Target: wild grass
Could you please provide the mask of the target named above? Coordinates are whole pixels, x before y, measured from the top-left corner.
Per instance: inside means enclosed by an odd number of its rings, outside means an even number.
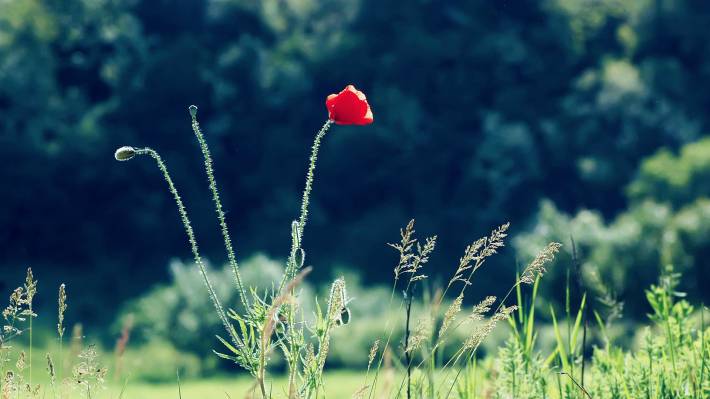
[[[412,219],[400,232],[400,242],[391,244],[399,258],[393,269],[393,281],[388,307],[404,314],[404,335],[401,343],[394,340],[395,320],[387,320],[382,335],[371,347],[363,383],[352,395],[358,398],[449,398],[453,395],[462,398],[491,397],[501,398],[542,397],[570,398],[593,397],[626,398],[707,397],[707,340],[704,325],[693,329],[689,321],[694,309],[685,301],[674,301],[676,276],[671,273],[664,275],[660,285],[649,290],[648,299],[654,310],[655,335],[646,334],[644,350],[637,353],[626,353],[614,347],[605,332],[615,315],[611,311],[605,322],[598,311],[592,310],[599,331],[605,338],[606,346],[589,348],[587,338],[590,327],[590,307],[585,291],[577,303],[573,303],[569,273],[564,314],[561,320],[555,308],[549,307],[556,344],[552,353],[542,354],[536,346],[536,297],[540,279],[561,247],[560,243],[551,242],[524,268],[503,299],[477,294],[481,302],[468,312],[463,309],[475,273],[505,245],[509,224],[504,224],[468,245],[443,290],[432,291],[426,286],[428,261],[438,242],[435,235],[418,240]],[[305,267],[305,251],[302,246],[319,149],[331,124],[328,120],[316,136],[311,150],[299,217],[291,225],[292,242],[281,283],[264,292],[253,288],[245,292],[218,192],[208,146],[197,121],[197,107],[191,106],[192,127],[202,151],[210,189],[242,308],[225,312],[205,270],[185,207],[162,159],[150,148],[123,147],[116,152],[117,160],[126,160],[138,155],[149,155],[156,161],[176,202],[195,259],[217,313],[224,325],[229,339],[219,338],[228,352],[217,355],[233,361],[249,372],[256,379],[252,394],[262,397],[315,398],[325,395],[324,373],[333,331],[351,321],[345,280],[339,277],[333,283],[324,309],[316,301],[314,317],[309,319],[303,313],[297,288],[312,268]],[[507,321],[512,332],[495,361],[488,365],[488,383],[477,383],[480,366],[477,352],[483,342],[501,322]],[[270,354],[278,349],[287,364],[287,377],[284,385],[274,388],[274,379],[268,373]],[[453,355],[445,357],[440,352],[446,345],[454,348]],[[416,298],[426,305],[416,310],[413,305]],[[525,294],[522,286],[531,286],[531,294]],[[457,339],[456,331],[464,331],[464,339]],[[447,299],[453,290],[455,297],[450,304]],[[579,275],[575,254],[575,274]]]
[[[192,129],[199,145],[238,300],[231,307],[223,305],[201,254],[188,212],[163,158],[152,148],[119,147],[114,157],[122,162],[138,156],[149,156],[157,165],[176,204],[196,266],[212,306],[224,329],[216,355],[234,363],[250,374],[250,380],[238,379],[238,397],[306,399],[323,397],[384,398],[478,398],[637,399],[685,398],[702,399],[710,397],[710,334],[705,323],[705,307],[694,308],[678,290],[679,277],[670,265],[646,294],[652,312],[649,325],[639,337],[639,346],[626,351],[617,346],[608,330],[620,313],[621,305],[610,295],[595,301],[585,291],[572,241],[573,265],[568,271],[564,310],[537,305],[538,288],[547,268],[563,245],[551,241],[520,271],[502,298],[471,291],[476,273],[505,246],[510,224],[505,223],[466,246],[460,259],[450,270],[448,281],[441,289],[428,284],[431,254],[436,250],[437,235],[418,238],[413,219],[400,230],[399,241],[389,245],[396,251],[387,314],[402,315],[388,318],[368,351],[362,373],[345,381],[326,371],[335,330],[351,328],[351,303],[345,278],[334,279],[324,301],[311,304],[312,315],[306,314],[302,285],[313,267],[306,265],[303,243],[319,150],[332,123],[328,120],[315,136],[309,159],[299,216],[291,223],[291,244],[280,281],[265,289],[244,284],[219,193],[209,147],[197,119],[197,107],[189,107]],[[83,345],[81,329],[74,329],[68,355],[64,353],[64,319],[67,308],[66,286],[60,285],[57,300],[57,354],[46,353],[44,385],[35,383],[36,357],[33,353],[33,303],[38,287],[30,268],[24,284],[13,291],[2,314],[4,322],[0,338],[0,399],[99,397],[162,397],[139,383],[131,386],[123,375],[123,358],[131,330],[127,323],[114,351],[114,384],[106,384],[108,369],[102,365],[102,357],[96,346]],[[508,327],[509,336],[493,356],[481,357],[479,351],[486,339],[499,327]],[[172,397],[208,395],[232,398],[226,387],[193,392],[190,384],[184,386],[177,375]],[[537,322],[542,311],[550,319],[555,343],[550,351],[539,346]],[[277,351],[287,368],[283,376],[271,371]],[[29,354],[10,343],[28,333]],[[447,269],[436,267],[439,274]]]
[[[272,351],[279,350],[287,365],[287,385],[278,390],[290,398],[309,398],[323,396],[323,377],[333,329],[346,325],[350,320],[349,301],[345,280],[339,277],[332,284],[325,309],[316,302],[313,323],[304,315],[299,302],[298,286],[311,269],[305,266],[305,252],[302,241],[308,217],[310,198],[315,181],[315,170],[322,141],[333,123],[329,119],[316,134],[311,150],[299,216],[291,225],[292,240],[283,277],[278,285],[263,293],[252,287],[248,294],[243,284],[218,190],[209,148],[197,119],[197,107],[191,105],[189,109],[193,129],[203,156],[210,190],[242,309],[225,309],[215,291],[205,268],[185,206],[162,158],[151,148],[121,147],[115,153],[116,160],[125,161],[142,154],[153,158],[162,174],[175,201],[195,260],[215,309],[226,330],[227,338],[219,338],[227,352],[217,354],[236,363],[252,375],[261,398],[273,397],[275,393],[269,381],[268,367]],[[398,253],[399,259],[393,270],[393,279],[389,307],[401,309],[405,314],[404,339],[399,345],[392,341],[395,327],[389,320],[381,338],[382,346],[373,344],[363,385],[356,393],[362,397],[383,396],[377,385],[384,369],[396,362],[404,371],[404,378],[388,387],[389,395],[412,397],[426,393],[428,397],[450,396],[463,369],[459,365],[473,359],[478,348],[499,322],[506,320],[516,308],[515,304],[505,305],[510,293],[522,284],[530,284],[545,272],[544,264],[551,260],[561,245],[552,242],[524,271],[505,297],[499,301],[489,296],[467,316],[455,322],[475,273],[503,246],[509,227],[507,223],[493,230],[489,236],[476,240],[466,248],[445,289],[438,293],[418,315],[413,310],[414,297],[422,295],[422,284],[428,277],[425,270],[431,254],[435,249],[437,237],[432,236],[420,241],[416,238],[413,219],[400,231],[400,242],[391,245]],[[451,340],[451,334],[462,328],[468,329],[467,338],[457,343],[458,349],[451,358],[437,361],[437,351]],[[455,302],[445,311],[443,321],[439,313],[450,290],[459,290]],[[395,295],[401,289],[402,297]],[[485,318],[496,303],[495,309]]]
[[[589,398],[610,399],[633,398],[710,398],[710,385],[708,363],[710,359],[708,329],[705,323],[706,308],[696,309],[683,299],[683,294],[677,291],[677,276],[670,267],[661,276],[658,284],[649,288],[646,293],[653,314],[649,315],[651,324],[641,329],[638,336],[639,344],[635,350],[624,351],[607,335],[608,325],[597,310],[592,311],[602,344],[587,348],[579,334],[586,334],[584,317],[589,305],[584,294],[575,314],[571,314],[567,305],[565,312],[565,327],[558,321],[555,310],[550,308],[556,343],[555,349],[546,355],[535,348],[534,314],[536,293],[534,289],[526,312],[520,312],[516,318],[510,320],[513,333],[508,339],[496,358],[496,378],[491,382],[496,388],[498,398]],[[465,397],[480,397],[475,394]]]
[[[72,340],[70,353],[67,357],[63,350],[64,330],[64,318],[67,307],[67,298],[65,284],[60,285],[58,297],[57,332],[58,352],[53,354],[48,351],[43,358],[33,354],[33,319],[38,316],[32,309],[38,285],[31,268],[28,268],[25,282],[11,293],[7,307],[2,312],[3,322],[0,338],[0,399],[37,398],[93,398],[105,388],[105,380],[108,370],[100,363],[97,348],[93,345],[83,345],[81,337],[81,329],[75,329]],[[14,346],[15,341],[23,335],[28,335],[28,344],[26,348]],[[40,379],[45,385],[39,384],[33,372],[39,366],[47,371]]]

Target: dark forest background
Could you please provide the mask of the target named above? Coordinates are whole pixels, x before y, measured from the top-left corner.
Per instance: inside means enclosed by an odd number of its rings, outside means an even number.
[[[297,216],[310,142],[327,116],[324,99],[351,82],[367,94],[376,119],[370,127],[337,127],[324,140],[305,243],[315,283],[332,278],[331,270],[347,268],[360,274],[365,284],[388,283],[395,256],[384,243],[398,240],[398,229],[414,216],[421,234],[438,234],[440,247],[431,262],[441,274],[450,273],[467,243],[510,220],[515,243],[478,279],[480,285],[503,290],[542,240],[576,238],[584,262],[632,306],[643,307],[643,287],[656,279],[660,269],[671,263],[683,271],[691,298],[706,299],[708,235],[701,234],[710,218],[706,199],[710,184],[710,143],[699,141],[710,129],[710,2],[698,0],[590,1],[578,0],[517,1],[243,0],[0,0],[0,288],[5,296],[30,265],[46,288],[67,281],[75,319],[100,326],[111,323],[122,303],[169,279],[168,261],[190,256],[176,210],[153,163],[142,160],[118,165],[112,152],[121,145],[150,146],[162,153],[187,203],[204,253],[214,264],[225,261],[198,148],[191,131],[187,106],[195,103],[216,163],[216,170],[239,259],[259,253],[283,260],[289,247],[290,221]],[[547,282],[551,298],[560,294],[561,271]],[[48,293],[39,301],[50,307],[56,299]]]

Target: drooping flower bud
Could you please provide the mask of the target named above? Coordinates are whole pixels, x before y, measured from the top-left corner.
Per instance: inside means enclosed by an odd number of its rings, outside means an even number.
[[[115,153],[115,159],[119,161],[126,161],[132,159],[136,154],[136,149],[130,146],[125,146],[118,148]]]

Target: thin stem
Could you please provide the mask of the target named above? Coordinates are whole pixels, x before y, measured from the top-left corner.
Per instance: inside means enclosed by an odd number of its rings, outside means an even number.
[[[309,161],[309,167],[307,172],[306,183],[302,199],[301,212],[298,225],[299,231],[299,237],[303,237],[303,232],[307,221],[309,201],[310,195],[312,188],[318,153],[322,140],[325,136],[333,122],[331,120],[327,120],[317,134],[314,140]]]
[[[32,388],[32,367],[33,337],[33,330],[32,326],[33,322],[34,314],[32,310],[32,302],[30,302],[29,305],[30,316],[29,317],[29,374],[29,384]]]
[[[584,393],[587,398],[592,399],[591,395],[587,392],[587,390],[576,381],[571,374],[567,373],[563,371],[558,374],[563,375],[564,375],[568,377],[574,384],[578,388]]]
[[[405,359],[407,366],[407,399],[411,399],[411,379],[412,359],[411,352],[409,347],[410,329],[411,312],[412,302],[412,296],[413,294],[411,289],[407,289],[407,294],[406,313],[405,336],[404,342],[405,348]]]
[[[453,358],[452,358],[442,367],[442,371],[451,365],[451,367],[455,367],[460,359],[465,353],[465,348],[462,347],[455,353]],[[521,282],[519,279],[509,290],[503,298],[499,303],[498,307],[494,310],[493,315],[497,314],[513,291]],[[461,372],[460,369],[453,381],[452,386],[456,384]],[[474,356],[478,347],[474,347],[469,357]],[[447,370],[446,375],[444,376],[448,377],[451,370]],[[451,391],[450,389],[449,394],[450,396]],[[446,382],[447,378],[444,378]]]
[[[301,241],[307,220],[309,202],[314,180],[314,174],[319,150],[322,140],[325,136],[333,122],[328,119],[316,134],[311,150],[311,154],[309,160],[309,165],[306,176],[306,181],[302,199],[301,210],[299,219],[292,224],[292,244],[285,271],[279,287],[278,292],[283,290],[287,282],[295,277],[298,270],[302,265],[297,259],[298,252],[303,253],[301,246]],[[289,365],[288,391],[289,395],[293,392],[297,371],[297,361],[298,357],[296,351],[295,339],[294,306],[287,306],[286,315],[288,322],[289,350],[290,354]]]
[[[194,260],[198,267],[203,279],[211,300],[222,323],[235,345],[241,346],[241,342],[228,320],[223,307],[216,295],[215,291],[206,271],[204,263],[200,255],[194,232],[184,204],[176,188],[165,164],[159,154],[153,149],[147,147],[142,149],[136,149],[136,155],[147,155],[153,158],[162,173],[170,191],[178,208],[179,214],[189,241],[194,258]]]
[[[382,355],[379,357],[375,371],[375,374],[368,395],[368,399],[371,399],[376,390],[379,375],[382,365],[384,358],[389,347],[390,342],[394,332],[394,325],[390,330],[389,325],[391,318],[387,318],[384,330],[386,331],[389,329],[389,332],[382,351]],[[392,288],[389,301],[386,309],[391,309],[398,281],[396,277],[395,279]],[[401,301],[398,310],[402,307]]]
[[[190,110],[192,121],[192,129],[199,143],[203,155],[205,168],[217,215],[230,265],[231,265],[241,302],[245,310],[249,309],[246,292],[242,281],[227,224],[214,173],[212,157],[207,143],[201,130],[196,116],[197,107],[193,105]]]
[[[316,135],[311,150],[311,154],[309,160],[309,165],[306,176],[306,181],[302,199],[300,215],[297,223],[292,232],[292,246],[285,274],[278,291],[282,289],[286,282],[295,276],[298,266],[296,260],[297,253],[301,250],[301,241],[307,220],[308,216],[308,209],[310,201],[310,195],[312,190],[314,179],[314,174],[316,166],[319,149],[322,141],[332,124],[332,120],[327,120]]]
[[[62,379],[63,359],[63,338],[64,337],[60,336],[59,347],[59,353],[58,376],[58,380],[60,384],[60,393],[59,398],[61,399],[61,385]]]

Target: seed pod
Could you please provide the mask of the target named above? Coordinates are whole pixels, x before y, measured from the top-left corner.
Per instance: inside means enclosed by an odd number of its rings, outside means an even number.
[[[292,241],[297,248],[301,246],[301,237],[299,229],[300,229],[300,225],[298,221],[293,219],[292,224]]]
[[[351,319],[351,313],[348,307],[343,307],[341,310],[340,314],[335,318],[335,325],[338,326],[345,325],[349,324],[349,323]]]
[[[132,159],[136,154],[136,149],[132,147],[128,146],[124,146],[119,148],[118,148],[115,153],[115,159],[119,161],[126,161]]]

